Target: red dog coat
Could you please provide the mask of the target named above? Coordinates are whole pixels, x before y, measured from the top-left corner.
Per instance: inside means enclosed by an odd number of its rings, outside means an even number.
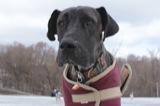
[[[114,61],[112,65],[108,67],[105,71],[94,77],[89,80],[84,84],[79,83],[79,87],[80,86],[78,89],[74,90],[71,88],[78,83],[67,78],[67,74],[69,65],[66,65],[63,75],[63,92],[64,96],[65,106],[121,106],[121,100],[120,81],[120,71],[117,66],[116,63],[115,58]]]

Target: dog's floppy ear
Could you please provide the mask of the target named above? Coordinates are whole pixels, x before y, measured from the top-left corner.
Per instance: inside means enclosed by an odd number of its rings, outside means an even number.
[[[49,20],[48,25],[48,31],[47,36],[49,40],[54,41],[55,39],[55,34],[57,34],[57,30],[56,26],[57,22],[57,19],[60,13],[60,11],[59,10],[55,10],[55,12],[54,10]]]
[[[110,36],[113,35],[119,31],[119,29],[118,25],[114,20],[107,12],[104,7],[99,7],[101,8],[97,8],[97,10],[99,13],[101,17],[102,25],[102,31],[104,31],[104,36],[103,40],[105,40],[105,38]]]

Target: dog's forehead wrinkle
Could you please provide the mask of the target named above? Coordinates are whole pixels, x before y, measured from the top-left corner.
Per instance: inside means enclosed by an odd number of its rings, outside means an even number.
[[[96,9],[90,7],[80,6],[78,7],[77,8],[75,7],[69,8],[65,10],[62,11],[59,16],[59,19],[67,16],[70,17],[86,18],[91,18],[95,20],[93,21],[97,21],[99,19],[96,19],[100,17],[97,17],[99,13],[96,11]]]
[[[81,17],[84,18],[90,18],[97,22],[98,19],[96,18],[98,18],[97,15],[96,11],[94,9],[86,10],[82,10],[84,9],[77,11],[78,16],[80,13],[81,15]]]

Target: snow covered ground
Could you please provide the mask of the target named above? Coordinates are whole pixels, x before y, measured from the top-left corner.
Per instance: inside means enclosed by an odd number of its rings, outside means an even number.
[[[122,98],[122,106],[160,106],[160,98],[132,98],[134,99],[126,98]]]
[[[0,106],[64,106],[63,102],[63,98],[61,98],[61,102],[59,99],[56,103],[56,99],[53,97],[36,96],[2,96],[1,94],[0,99]],[[135,98],[132,100],[129,98],[122,98],[122,106],[160,106],[160,98]]]

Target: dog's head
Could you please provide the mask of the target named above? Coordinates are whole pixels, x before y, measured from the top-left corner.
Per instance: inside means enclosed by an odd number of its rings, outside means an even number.
[[[79,6],[80,7],[73,7],[62,11],[56,10],[52,13],[51,17],[48,23],[48,31],[47,35],[49,39],[49,40],[54,41],[56,33],[58,35],[59,47],[57,59],[58,64],[61,66],[64,64],[68,63],[80,67],[84,69],[87,69],[94,65],[97,59],[102,51],[103,42],[105,38],[110,36],[113,35],[118,32],[119,28],[117,24],[112,18],[106,11],[104,7],[102,7],[95,9],[95,8]],[[103,30],[104,31],[104,35],[102,35]]]

